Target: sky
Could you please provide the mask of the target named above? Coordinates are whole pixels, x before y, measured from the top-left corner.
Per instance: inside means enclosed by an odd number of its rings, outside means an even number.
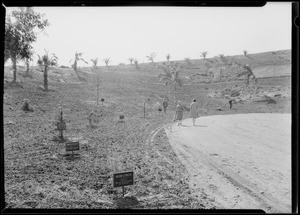
[[[247,50],[249,54],[263,52],[287,49],[291,49],[291,2],[271,2],[262,7],[234,7],[230,8],[218,7],[35,7],[35,11],[44,14],[50,24],[45,33],[40,33],[37,40],[33,45],[35,54],[32,66],[36,64],[37,54],[43,55],[45,49],[51,53],[55,53],[58,58],[58,64],[70,66],[69,60],[74,59],[75,52],[83,52],[82,56],[89,64],[80,63],[79,66],[92,65],[90,59],[99,58],[98,66],[105,65],[102,58],[111,58],[111,65],[122,63],[129,64],[128,58],[133,57],[141,63],[150,61],[145,57],[153,52],[157,54],[155,61],[165,61],[167,53],[171,55],[171,60],[183,60],[184,58],[199,59],[201,51],[208,51],[207,58],[213,57],[220,54],[229,55],[243,55],[243,50]],[[15,8],[7,8],[8,13]]]

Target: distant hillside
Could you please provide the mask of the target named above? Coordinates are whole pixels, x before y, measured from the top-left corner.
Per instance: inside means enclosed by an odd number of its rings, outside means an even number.
[[[183,66],[181,74],[184,77],[189,77],[192,79],[188,82],[192,84],[213,82],[226,81],[230,81],[245,78],[243,77],[237,78],[237,75],[243,72],[245,70],[240,66],[247,64],[249,64],[253,70],[253,72],[257,78],[284,76],[291,76],[291,50],[281,50],[279,51],[272,51],[268,52],[244,55],[226,56],[222,58],[218,56],[212,58],[202,59],[192,59],[189,61],[183,60],[174,62]],[[103,66],[99,67],[98,71],[103,72],[112,72],[114,73],[152,77],[155,82],[156,78],[163,71],[160,66],[169,62],[165,61],[166,62],[146,63],[139,64],[140,69],[137,71],[134,65],[126,64],[128,65],[122,64],[118,66],[111,66],[107,67]],[[50,69],[49,78],[53,78],[61,82],[76,82],[78,80],[72,68],[55,67]],[[87,78],[95,73],[91,67],[81,67],[80,69],[83,78]],[[37,66],[31,68],[33,75],[37,78],[42,80],[42,73]],[[11,67],[5,67],[5,74],[7,78],[12,76],[12,71]],[[18,66],[18,74],[24,74],[25,66]],[[222,68],[222,76],[220,79],[220,68]]]
[[[243,72],[243,68],[237,65],[242,65],[249,64],[257,78],[271,77],[278,76],[291,76],[291,50],[282,50],[278,51],[274,51],[253,54],[249,54],[246,56],[242,55],[228,56],[223,56],[226,58],[222,59],[218,56],[212,58],[202,59],[192,59],[188,62],[184,60],[178,61],[173,61],[183,65],[182,76],[187,77],[185,76],[192,77],[191,83],[210,82],[211,76],[212,75],[214,81],[219,81],[220,75],[218,69],[223,67],[223,71],[222,78],[223,81],[237,79],[236,76],[242,72]],[[149,63],[140,65],[141,69],[141,72],[145,73],[148,75],[156,76],[163,71],[158,69],[162,64],[167,62],[158,62],[154,65]],[[214,74],[210,74],[211,70]],[[127,68],[131,65],[126,65]],[[243,79],[242,77],[238,79]]]

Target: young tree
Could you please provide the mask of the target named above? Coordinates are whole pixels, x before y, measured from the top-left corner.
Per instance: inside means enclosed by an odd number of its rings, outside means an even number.
[[[103,79],[101,75],[99,74],[97,74],[95,82],[96,83],[97,95],[97,106],[99,103],[99,88],[101,84],[103,81]],[[97,64],[98,62],[98,58],[94,58],[96,59],[91,59],[91,60],[93,64],[93,68],[94,72],[96,72],[98,68]]]
[[[246,50],[243,51],[245,57],[247,57],[248,51]]]
[[[244,71],[242,73],[238,74],[237,78],[238,77],[245,76],[246,78],[246,84],[249,85],[249,80],[252,75],[253,80],[254,78],[255,84],[256,86],[258,82],[258,80],[254,74],[251,68],[248,64],[245,65],[243,65],[243,67]]]
[[[166,56],[167,61],[169,61],[171,57],[170,53],[169,55],[168,53]]]
[[[97,58],[93,58],[95,59],[91,59],[91,60],[93,64],[93,69],[97,70],[96,69],[98,68],[97,65],[99,59]]]
[[[219,54],[219,56],[222,62],[224,61],[225,57],[225,55],[223,54]]]
[[[134,60],[135,59],[131,57],[129,58],[128,59],[131,65],[133,64]]]
[[[207,51],[202,51],[204,52],[201,52],[200,56],[204,58],[202,59],[206,59],[206,57],[208,53]]]
[[[4,53],[5,57],[4,56],[5,63],[9,59],[11,59],[13,66],[13,82],[16,82],[17,64],[17,60],[23,60],[30,59],[33,54],[33,49],[31,45],[33,43],[37,40],[37,34],[38,34],[37,30],[44,31],[49,24],[47,19],[44,19],[44,15],[36,12],[32,8],[28,7],[24,8],[22,7],[17,10],[12,11],[12,13],[7,16],[5,22],[5,49]]]
[[[177,98],[176,97],[177,87],[181,87],[183,84],[183,80],[186,78],[182,78],[181,79],[180,74],[182,67],[182,65],[174,64],[169,64],[171,65],[166,65],[162,66],[163,72],[164,73],[159,74],[158,79],[160,80],[158,81],[164,82],[166,86],[170,85],[170,83],[173,87],[174,98],[174,102],[175,102]]]
[[[138,60],[136,59],[134,59],[134,63],[136,68],[136,70],[140,70],[139,63],[138,65]]]
[[[152,63],[154,63],[154,59],[156,58],[157,54],[154,52],[153,52],[148,56],[145,57]]]
[[[185,62],[187,66],[191,66],[192,64],[192,63],[191,59],[187,57],[188,58],[184,58]]]
[[[26,58],[25,65],[26,63],[26,71],[25,75],[28,76],[29,76],[30,65],[30,61],[32,61],[32,58]]]
[[[69,61],[69,63],[73,61],[74,60],[74,64],[73,62],[72,67],[76,74],[78,79],[80,79],[80,77],[78,71],[77,65],[79,61],[82,61],[87,64],[89,63],[87,62],[81,57],[83,54],[84,53],[80,53],[76,52],[75,55],[74,59],[72,59]]]
[[[219,70],[219,74],[220,78],[219,81],[222,82],[223,75],[223,71],[227,70],[226,69],[226,67],[220,67],[218,68]]]
[[[45,91],[48,91],[48,70],[50,66],[56,66],[57,64],[57,60],[58,58],[54,55],[56,54],[52,54],[52,57],[50,58],[48,53],[49,52],[45,50],[45,54],[41,57],[38,55],[39,58],[37,62],[39,66],[43,68],[44,70],[44,87]]]
[[[108,64],[112,62],[111,61],[110,58],[103,58],[102,60],[105,64],[107,68],[108,66]]]

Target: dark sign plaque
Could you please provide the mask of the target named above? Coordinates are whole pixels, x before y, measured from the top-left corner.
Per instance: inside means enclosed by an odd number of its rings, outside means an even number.
[[[72,152],[76,150],[79,150],[79,142],[67,142],[66,145],[66,151],[72,151]]]
[[[125,172],[121,173],[117,173],[113,175],[113,187],[121,187],[129,185],[133,185],[133,172]]]
[[[63,130],[66,130],[66,123],[63,121],[59,122],[57,124],[57,130],[61,130],[59,131]]]

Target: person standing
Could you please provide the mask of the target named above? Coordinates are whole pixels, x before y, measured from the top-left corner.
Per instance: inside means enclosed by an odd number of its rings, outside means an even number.
[[[154,105],[157,110],[158,110],[159,114],[162,114],[162,107],[160,102],[156,102],[155,105]]]
[[[234,100],[230,99],[232,100],[229,100],[230,110],[232,107],[232,101]]]
[[[195,126],[195,123],[196,119],[198,116],[199,115],[198,110],[196,99],[193,99],[193,100],[190,106],[190,117],[191,117],[193,122],[193,126]]]
[[[186,110],[187,110],[185,106],[182,104],[181,105],[181,101],[178,101],[178,103],[175,110],[175,114],[173,122],[174,121],[178,121],[178,126],[183,124],[182,123],[182,121],[181,123],[183,116],[183,111]]]
[[[163,104],[164,112],[165,114],[168,106],[168,103],[166,99],[164,99]]]

